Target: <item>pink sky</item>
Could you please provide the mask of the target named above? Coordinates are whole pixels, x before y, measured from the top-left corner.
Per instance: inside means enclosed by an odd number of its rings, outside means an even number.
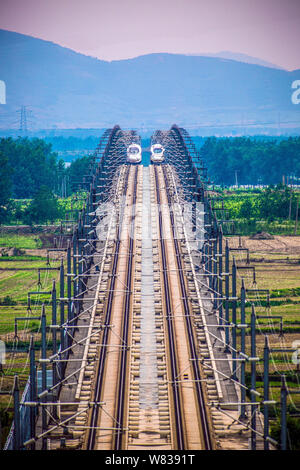
[[[291,70],[300,68],[300,0],[84,0],[0,0],[0,28],[18,32],[54,42],[79,52],[106,60],[123,59],[153,52],[165,52],[195,54],[206,53],[214,53],[225,50],[255,56]]]

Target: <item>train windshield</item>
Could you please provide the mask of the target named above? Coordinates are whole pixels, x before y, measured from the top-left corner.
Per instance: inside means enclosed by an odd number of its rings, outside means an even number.
[[[139,148],[137,147],[132,147],[129,149],[129,153],[132,154],[138,154],[139,152]]]

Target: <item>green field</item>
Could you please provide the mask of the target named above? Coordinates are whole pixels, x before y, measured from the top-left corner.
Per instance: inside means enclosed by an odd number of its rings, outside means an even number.
[[[32,291],[51,291],[54,278],[57,283],[59,279],[59,270],[41,270],[40,275],[40,282],[38,286],[38,269],[47,267],[46,249],[41,249],[43,244],[39,233],[19,235],[12,233],[0,233],[0,246],[2,253],[0,257],[0,339],[5,342],[6,350],[6,362],[3,366],[4,375],[0,375],[0,391],[12,391],[14,376],[18,373],[21,393],[26,384],[29,371],[28,351],[30,336],[34,335],[35,346],[38,351],[41,345],[40,322],[41,308],[44,303],[47,319],[47,325],[51,324],[52,309],[50,304],[51,296],[40,294],[31,296],[30,310],[28,307],[28,301],[27,292]],[[0,395],[0,413],[2,428],[1,447],[3,446],[12,421],[13,413],[13,403],[10,395]],[[50,268],[59,267],[60,262],[60,255],[50,257]],[[17,338],[15,334],[15,317],[21,318],[36,317],[36,320],[17,320]],[[7,256],[7,249],[15,248],[19,250],[19,255]],[[49,352],[52,346],[51,333],[47,332],[47,343]]]
[[[37,249],[42,247],[42,243],[40,239],[37,235],[25,235],[9,234],[5,234],[1,233],[0,236],[0,247],[4,247],[22,249]]]

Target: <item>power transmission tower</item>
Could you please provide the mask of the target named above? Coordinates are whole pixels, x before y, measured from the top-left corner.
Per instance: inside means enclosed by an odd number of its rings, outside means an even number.
[[[26,134],[28,130],[27,125],[27,124],[26,106],[22,105],[20,110],[17,111],[20,113],[19,129],[22,134]]]

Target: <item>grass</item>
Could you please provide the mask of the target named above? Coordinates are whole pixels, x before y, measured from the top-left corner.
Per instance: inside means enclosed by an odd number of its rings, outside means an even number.
[[[23,331],[26,325],[26,331],[37,331],[40,327],[40,321],[38,318],[41,313],[41,302],[34,304],[31,310],[28,311],[25,305],[19,305],[12,307],[6,307],[0,306],[0,337],[14,331],[15,319],[16,317],[20,318],[29,317],[37,317],[37,320],[25,320],[27,321],[18,320],[18,331]],[[45,308],[47,318],[47,322],[50,323],[51,319],[51,308],[49,305],[49,296]]]
[[[59,270],[40,271],[40,276],[41,286],[38,285],[38,268],[47,268],[45,256],[39,255],[39,249],[41,242],[37,235],[33,234],[28,235],[4,234],[0,235],[0,246],[13,247],[23,249],[36,249],[38,253],[34,256],[25,254],[20,256],[4,256],[0,257],[0,336],[14,331],[14,317],[19,317],[40,315],[42,303],[49,304],[50,300],[50,295],[39,294],[31,296],[31,307],[32,311],[27,311],[28,298],[27,293],[31,291],[52,291],[53,279],[59,281]],[[31,321],[26,323],[28,330],[38,329],[39,322]],[[61,261],[51,260],[51,268],[55,267],[59,267]],[[51,310],[47,306],[46,313],[50,323]],[[19,322],[18,327],[21,331],[25,324],[24,322]]]
[[[24,259],[23,257],[9,257],[9,259],[4,259],[7,257],[4,257],[0,258],[0,269],[2,270],[4,269],[8,271],[11,270],[11,272],[16,269],[23,269],[25,268],[26,270],[37,269],[43,267],[47,267],[46,264],[46,258],[37,256],[39,257],[29,257]],[[25,262],[26,264],[23,263]]]
[[[271,235],[300,235],[300,225],[298,224],[297,230],[296,234],[294,233],[295,229],[295,222],[286,220],[269,222],[265,220],[248,219],[242,218],[238,219],[231,217],[235,219],[234,228],[234,233],[232,228],[227,229],[226,224],[224,226],[224,233],[227,235],[232,235],[235,233],[237,234],[249,236],[261,231],[270,233]]]
[[[44,261],[36,260],[27,260],[25,266],[25,271],[24,268],[24,262],[19,260],[6,260],[0,262],[0,268],[9,268],[6,270],[0,270],[0,288],[1,298],[8,296],[16,302],[22,304],[27,304],[27,292],[40,290],[49,291],[52,287],[53,279],[58,280],[59,276],[59,271],[40,271],[40,278],[42,287],[38,288],[38,267],[47,267],[45,258],[40,259]],[[59,267],[59,262],[51,262],[51,267]],[[47,297],[40,295],[40,300],[46,300]],[[21,268],[23,270],[17,270]]]
[[[40,239],[37,235],[30,235],[4,234],[0,234],[0,247],[14,248],[21,249],[37,249],[42,247],[42,243]]]
[[[271,294],[275,297],[300,295],[300,265],[296,264],[291,264],[290,261],[294,259],[290,253],[287,260],[287,256],[283,257],[280,263],[277,262],[277,258],[274,258],[274,254],[264,253],[250,253],[250,266],[255,266],[255,272],[256,282],[259,289],[269,289]],[[256,288],[253,282],[253,273],[249,268],[249,271],[239,272],[238,275],[238,288],[240,288],[242,278],[244,278],[247,285],[252,288]],[[239,260],[239,264],[245,265],[244,261],[241,263]],[[299,259],[297,254],[295,261]]]
[[[16,272],[8,272],[4,279],[0,279],[0,291],[3,297],[8,296],[18,303],[27,304],[27,292],[32,291],[43,290],[47,291],[51,290],[52,284],[52,277],[58,279],[58,270],[55,277],[54,272],[52,271],[47,281],[47,282],[42,283],[42,288],[38,289],[37,281],[38,279],[37,271],[18,271]],[[41,301],[45,301],[47,297],[41,294],[39,297]]]
[[[42,256],[29,255],[23,254],[25,255],[17,256],[12,256],[2,255],[2,257],[0,257],[0,268],[5,268],[5,267],[9,268],[13,266],[9,263],[13,262],[22,262],[22,268],[24,262],[35,261],[46,261],[46,258]],[[38,267],[40,267],[40,262]]]

